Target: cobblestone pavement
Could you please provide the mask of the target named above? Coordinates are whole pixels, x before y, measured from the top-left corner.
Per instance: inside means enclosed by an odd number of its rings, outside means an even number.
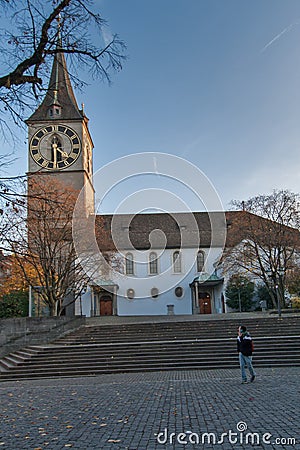
[[[300,449],[299,425],[300,421],[300,367],[287,368],[260,369],[254,383],[242,385],[239,370],[184,371],[106,375],[94,377],[39,380],[0,383],[0,448],[5,450],[88,449],[102,450],[119,449],[137,450],[176,449]]]

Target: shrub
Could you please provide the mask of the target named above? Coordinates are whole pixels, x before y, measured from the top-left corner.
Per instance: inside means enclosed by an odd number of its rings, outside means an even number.
[[[28,291],[14,291],[5,295],[0,299],[0,318],[24,317],[28,316]]]

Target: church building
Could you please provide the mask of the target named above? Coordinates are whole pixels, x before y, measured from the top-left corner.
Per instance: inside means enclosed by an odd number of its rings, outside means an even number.
[[[234,213],[195,212],[191,214],[183,213],[160,213],[138,214],[133,216],[119,215],[114,233],[118,234],[119,245],[118,249],[119,269],[104,276],[100,275],[89,282],[84,290],[73,306],[73,314],[83,314],[87,316],[116,315],[124,316],[129,315],[218,314],[226,312],[224,297],[224,279],[218,269],[218,265],[226,239],[226,225],[229,215]],[[78,193],[85,186],[83,202],[86,215],[94,215],[93,163],[92,159],[93,143],[88,126],[88,120],[83,108],[78,107],[68,73],[64,53],[57,53],[54,58],[48,89],[43,101],[27,121],[29,142],[28,157],[28,182],[29,196],[31,187],[30,180],[37,176],[44,176],[54,184],[59,181],[73,187]],[[212,214],[217,221],[224,222],[224,232],[220,234],[220,238],[211,245],[211,220]],[[111,229],[112,215],[103,215],[101,220],[107,230]],[[165,238],[163,243],[160,238],[153,239],[153,232],[161,230]],[[191,237],[196,233],[200,235],[199,243],[195,246]],[[96,228],[100,217],[95,217]]]

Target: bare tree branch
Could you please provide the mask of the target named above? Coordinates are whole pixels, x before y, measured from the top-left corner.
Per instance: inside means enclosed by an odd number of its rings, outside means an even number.
[[[114,34],[107,43],[103,36],[103,27],[107,25],[101,15],[93,11],[96,7],[96,2],[88,0],[63,0],[51,2],[44,2],[40,0],[21,0],[17,2],[6,2],[2,0],[1,4],[5,3],[8,22],[12,21],[8,30],[0,30],[0,54],[1,60],[0,85],[0,122],[7,120],[7,113],[13,118],[16,124],[21,124],[25,115],[32,111],[37,105],[36,101],[44,94],[49,78],[49,67],[52,62],[53,55],[62,52],[70,56],[70,64],[74,72],[73,76],[78,77],[77,71],[79,67],[89,71],[93,76],[111,82],[111,72],[121,70],[124,59],[125,44]],[[56,45],[61,34],[60,46]]]
[[[6,242],[14,256],[22,272],[25,279],[43,299],[52,315],[60,315],[67,305],[74,303],[90,280],[90,275],[82,268],[82,264],[89,269],[90,274],[101,274],[101,267],[95,263],[94,253],[91,248],[90,239],[86,235],[86,254],[79,260],[75,252],[72,236],[73,209],[77,198],[78,192],[62,183],[36,176],[33,180],[29,180],[31,196],[22,208],[10,208],[9,221],[11,230],[5,234]],[[101,231],[102,240],[107,232],[103,227]],[[26,220],[27,210],[29,215]]]
[[[233,202],[233,206],[241,210],[237,216],[233,214],[230,233],[235,238],[229,244],[223,256],[224,269],[229,273],[248,273],[257,279],[261,279],[268,289],[276,307],[276,296],[274,290],[274,284],[278,285],[281,301],[284,306],[284,298],[286,282],[289,272],[299,265],[300,255],[300,210],[299,195],[285,190],[275,191],[270,195],[262,195],[251,198],[246,202]]]

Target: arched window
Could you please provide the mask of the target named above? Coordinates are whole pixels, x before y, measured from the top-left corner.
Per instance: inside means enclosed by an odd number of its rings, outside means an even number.
[[[204,266],[205,256],[204,252],[200,250],[197,255],[197,272],[202,272],[204,270]]]
[[[134,275],[134,263],[133,254],[131,253],[127,253],[125,257],[125,271],[126,275]]]
[[[182,270],[181,265],[181,255],[180,251],[175,251],[173,254],[173,267],[174,273],[181,273]]]
[[[158,265],[157,254],[155,252],[151,252],[149,256],[149,273],[152,274],[157,274],[158,272]]]

